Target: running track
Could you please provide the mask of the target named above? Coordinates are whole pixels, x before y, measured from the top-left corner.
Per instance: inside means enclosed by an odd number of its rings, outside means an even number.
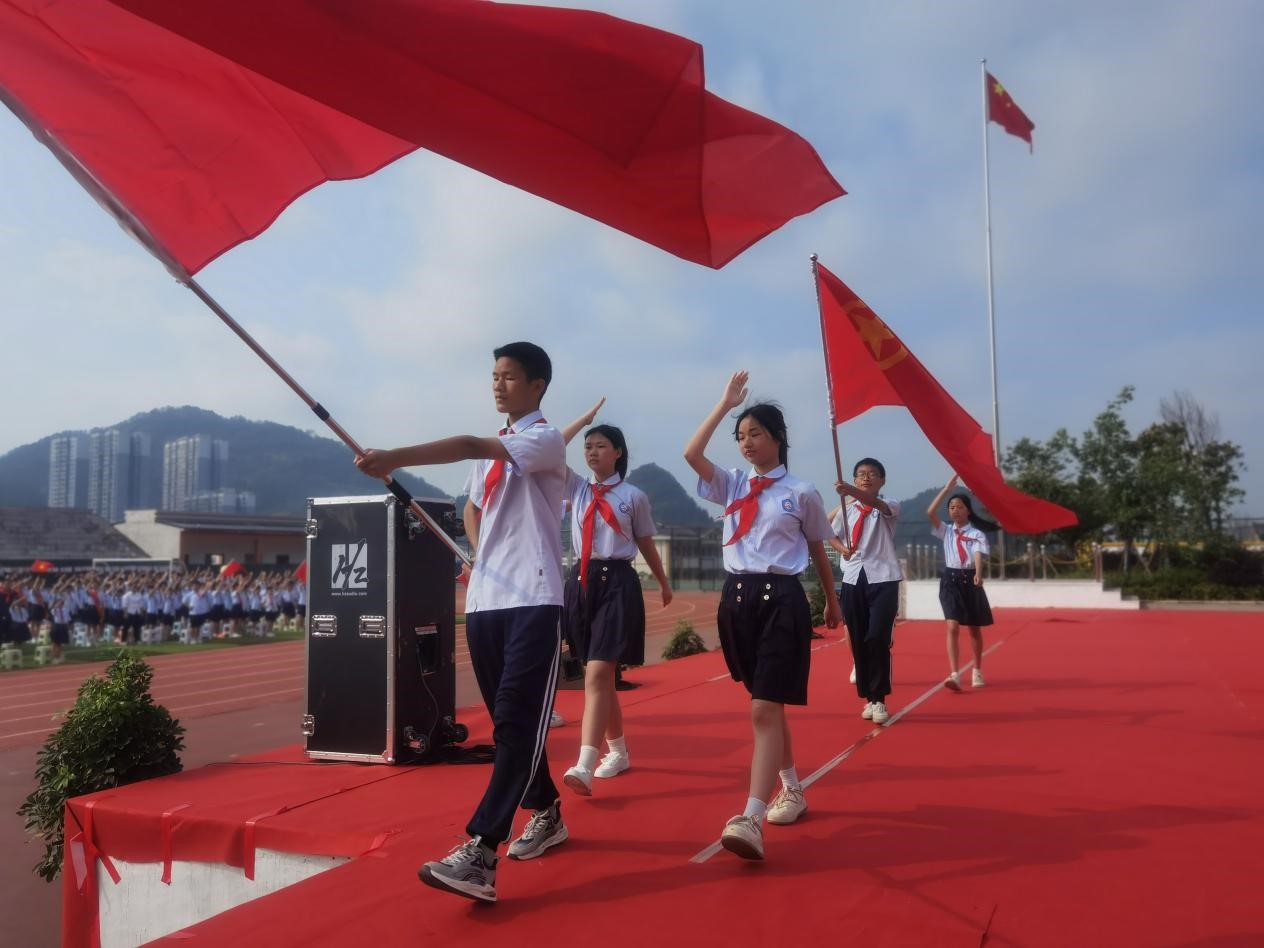
[[[147,659],[154,671],[153,697],[177,719],[194,718],[275,703],[301,700],[304,693],[304,642],[292,641],[207,652],[155,656]],[[40,743],[60,725],[59,716],[74,703],[81,682],[107,668],[107,662],[22,670],[0,674],[0,752]],[[692,622],[696,630],[714,647],[714,612],[719,593],[679,592],[665,610],[656,591],[646,594],[647,632],[647,659],[656,661],[665,641],[681,618]],[[456,654],[458,708],[478,703],[463,626],[458,628]],[[463,598],[458,592],[458,608],[463,608]],[[295,741],[300,739],[295,721]]]

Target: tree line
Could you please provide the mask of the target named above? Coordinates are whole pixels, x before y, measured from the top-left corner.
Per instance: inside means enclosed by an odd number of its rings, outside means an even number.
[[[1136,561],[1149,573],[1156,556],[1162,566],[1188,562],[1188,551],[1222,550],[1232,544],[1226,528],[1231,507],[1245,496],[1238,484],[1245,464],[1241,446],[1222,437],[1218,418],[1187,392],[1178,391],[1160,401],[1159,420],[1133,435],[1122,412],[1133,401],[1135,388],[1126,385],[1095,418],[1091,427],[1077,437],[1061,427],[1046,442],[1024,437],[1011,446],[1002,461],[1009,482],[1019,489],[1070,508],[1079,515],[1079,525],[1057,531],[1048,538],[1074,549],[1092,541],[1113,540],[1123,543],[1123,570]]]

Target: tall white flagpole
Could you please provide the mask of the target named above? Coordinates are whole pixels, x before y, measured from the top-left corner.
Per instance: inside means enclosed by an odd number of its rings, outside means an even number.
[[[996,331],[993,280],[993,269],[988,132],[989,117],[986,58],[981,60],[983,156],[985,211],[986,261],[988,315],[990,338],[990,352],[992,387],[992,433],[994,445],[994,459],[999,471],[1001,464],[1001,440],[999,407]],[[1005,533],[1002,529],[998,536],[998,552],[1001,565],[1000,578],[1005,579],[1006,548]]]

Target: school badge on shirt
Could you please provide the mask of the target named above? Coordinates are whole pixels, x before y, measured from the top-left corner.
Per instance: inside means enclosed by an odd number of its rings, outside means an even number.
[[[619,512],[626,514],[630,512],[630,508],[626,502],[621,501],[618,506]]]
[[[789,498],[784,498],[781,503],[784,511],[790,513],[794,513],[794,506],[793,501]]]

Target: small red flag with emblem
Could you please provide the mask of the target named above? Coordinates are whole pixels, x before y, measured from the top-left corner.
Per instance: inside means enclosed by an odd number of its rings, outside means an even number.
[[[1032,133],[1035,125],[1015,102],[1001,83],[989,73],[985,73],[987,88],[988,119],[1002,126],[1006,132],[1024,140],[1031,146],[1033,145]]]
[[[992,438],[952,397],[881,319],[862,300],[826,268],[817,263],[816,270],[828,375],[836,425],[877,405],[905,406],[929,440],[963,481],[1007,530],[1024,534],[1036,534],[1078,523],[1075,513],[1054,503],[1025,494],[1006,484],[994,458]]]

